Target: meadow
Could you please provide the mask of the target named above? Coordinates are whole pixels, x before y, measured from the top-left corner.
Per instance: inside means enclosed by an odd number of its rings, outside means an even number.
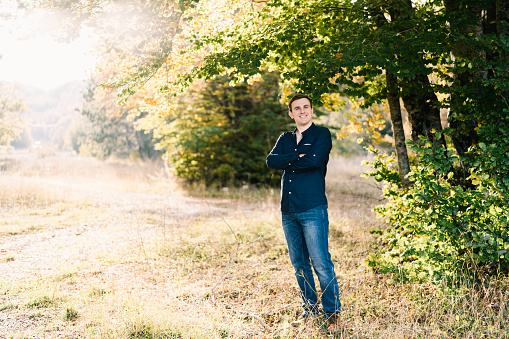
[[[0,338],[127,338],[131,339],[180,338],[329,338],[322,320],[295,329],[289,324],[300,314],[300,299],[281,228],[278,204],[279,192],[277,188],[253,187],[208,189],[201,185],[187,186],[164,171],[163,166],[132,161],[102,161],[62,154],[41,153],[17,153],[0,156]],[[330,247],[338,278],[343,306],[343,338],[509,338],[509,319],[507,281],[503,278],[480,285],[459,276],[454,288],[441,282],[425,283],[398,283],[389,275],[375,274],[364,262],[378,240],[370,231],[383,227],[383,221],[376,218],[372,208],[383,202],[380,185],[359,176],[366,169],[359,158],[337,158],[331,159],[327,180],[330,226]]]

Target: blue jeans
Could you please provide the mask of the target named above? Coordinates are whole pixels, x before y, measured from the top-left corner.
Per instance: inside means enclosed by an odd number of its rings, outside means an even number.
[[[339,313],[341,309],[338,284],[334,270],[334,266],[328,248],[329,225],[327,207],[326,205],[322,205],[303,212],[294,213],[282,212],[282,223],[291,262],[295,270],[295,274],[301,293],[305,315],[314,315],[318,314],[318,300],[311,266],[312,265],[319,281],[322,294],[321,302],[325,313]]]

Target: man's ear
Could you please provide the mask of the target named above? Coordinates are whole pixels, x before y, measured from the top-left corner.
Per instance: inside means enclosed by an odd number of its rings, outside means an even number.
[[[292,111],[290,109],[288,113],[289,115],[292,119],[294,118],[293,115]]]

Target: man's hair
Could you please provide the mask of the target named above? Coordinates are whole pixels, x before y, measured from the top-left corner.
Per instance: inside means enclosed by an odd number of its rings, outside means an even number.
[[[292,103],[297,100],[304,98],[308,99],[310,103],[311,109],[312,107],[312,99],[308,96],[304,94],[298,93],[291,98],[291,99],[288,105],[291,112],[292,110]]]

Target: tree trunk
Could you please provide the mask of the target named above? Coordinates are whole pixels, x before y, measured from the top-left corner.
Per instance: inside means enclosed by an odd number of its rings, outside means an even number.
[[[464,111],[464,107],[463,103],[467,100],[471,99],[464,90],[459,90],[451,94],[451,100],[449,116],[449,126],[453,129],[452,140],[457,152],[460,156],[464,156],[470,147],[476,143],[478,139],[475,129],[478,125],[478,121],[472,118],[468,111]],[[459,8],[459,4],[462,0],[444,0],[444,5],[447,12],[454,18],[458,11],[469,11],[474,20],[466,25],[455,20],[450,21],[451,31],[464,30],[469,34],[480,36],[483,34],[482,16],[482,11],[477,1],[471,1],[468,7]],[[459,89],[464,88],[468,88],[472,80],[479,80],[487,78],[487,73],[485,69],[478,69],[474,71],[461,70],[455,73],[453,87]],[[476,49],[469,45],[464,43],[454,43],[451,47],[455,59],[460,59],[473,60],[477,58],[486,58],[485,53]],[[469,170],[465,168],[465,171]]]
[[[144,162],[145,161],[147,160],[147,154],[145,148],[142,132],[138,130],[136,130],[136,138],[138,142],[138,148],[140,156]]]
[[[144,137],[143,132],[135,128],[135,133],[138,146],[138,151],[140,156],[143,161],[147,161],[147,153],[145,148]],[[138,120],[146,115],[146,112],[140,112],[140,113],[137,117],[136,115],[134,122],[138,121]]]
[[[443,136],[440,140],[436,140],[430,130],[441,131],[442,128],[439,105],[439,101],[432,88],[424,66],[415,66],[422,69],[416,69],[417,75],[411,79],[402,79],[402,97],[404,105],[408,113],[409,120],[411,125],[411,132],[412,140],[417,143],[420,135],[426,136],[435,146],[442,145],[447,145]],[[400,22],[400,29],[410,29],[415,15],[415,11],[410,0],[404,0],[402,1],[396,1],[394,5],[390,9],[391,18]],[[422,65],[422,62],[415,62],[416,65]],[[418,54],[414,54],[420,58]]]
[[[398,164],[398,171],[403,187],[410,187],[411,183],[407,176],[410,171],[410,167],[408,157],[406,145],[402,118],[401,114],[400,97],[400,93],[397,78],[391,72],[386,72],[387,98],[390,110],[390,114],[394,135],[395,148]]]
[[[402,97],[404,106],[408,113],[408,117],[412,128],[411,135],[413,141],[417,143],[420,135],[426,136],[435,146],[446,145],[443,135],[438,141],[431,132],[433,130],[438,131],[442,131],[440,112],[438,99],[432,89],[428,77],[424,73],[416,76],[414,80],[406,80],[402,81],[402,85],[405,89]]]

